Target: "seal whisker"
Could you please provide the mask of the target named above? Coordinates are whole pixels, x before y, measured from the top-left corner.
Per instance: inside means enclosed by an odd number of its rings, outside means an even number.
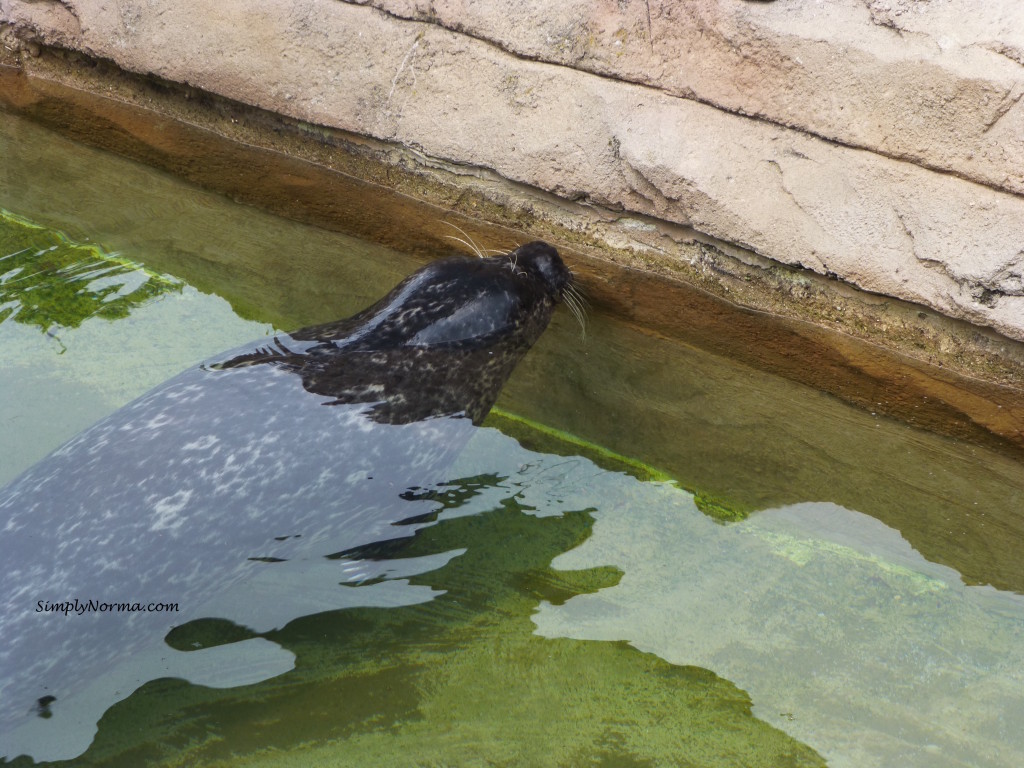
[[[474,253],[477,257],[484,258],[483,254],[479,252],[475,245],[462,238],[451,235],[444,235],[445,239],[449,239],[459,243],[465,246]]]
[[[461,243],[474,253],[472,254],[482,259],[483,255],[476,251],[476,247],[462,239],[454,236],[454,234],[445,234],[444,240],[453,240],[457,243]]]
[[[584,315],[590,310],[590,303],[587,299],[581,287],[574,282],[570,282],[565,291],[570,294],[573,301]]]
[[[526,273],[518,267],[518,249],[508,254],[510,272],[517,276],[522,276]]]
[[[567,287],[567,290],[571,291],[576,299],[578,300],[583,307],[589,309],[589,302],[586,297],[586,291],[584,287],[573,280]]]
[[[458,226],[448,221],[441,222],[453,228],[463,236],[462,238],[450,235],[445,237],[461,243],[465,245],[479,258],[485,258],[485,253],[473,240],[471,236]]]
[[[562,294],[562,299],[579,324],[581,331],[581,340],[585,342],[586,338],[586,317],[588,304],[584,298],[580,295],[579,290],[571,281],[565,288]]]
[[[586,320],[584,314],[577,308],[570,304],[570,310],[579,324],[580,328],[580,334],[581,342],[586,343]]]

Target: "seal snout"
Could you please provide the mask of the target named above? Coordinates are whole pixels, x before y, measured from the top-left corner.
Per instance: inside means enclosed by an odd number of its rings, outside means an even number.
[[[556,300],[561,300],[573,282],[573,275],[564,263],[554,247],[542,241],[535,241],[519,247],[507,255],[514,270],[521,270],[539,279]]]

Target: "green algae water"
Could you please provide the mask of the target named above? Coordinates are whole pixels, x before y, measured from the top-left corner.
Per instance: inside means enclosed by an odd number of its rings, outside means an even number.
[[[60,234],[42,228],[8,211],[0,210],[3,239],[0,243],[4,272],[0,279],[0,322],[7,319],[33,326],[52,336],[51,328],[78,328],[88,318],[99,317],[111,320],[126,318],[132,309],[168,291],[181,289],[181,282],[160,275],[149,274],[141,266],[120,260],[115,255],[103,253],[98,247],[72,242]]]
[[[214,616],[178,626],[163,641],[178,651],[217,649],[259,636],[295,655],[294,669],[254,684],[214,689],[167,677],[153,680],[107,710],[84,754],[52,764],[82,766],[497,765],[892,766],[1011,766],[1024,764],[1024,468],[1010,455],[922,432],[688,345],[649,336],[594,313],[585,344],[564,312],[509,383],[498,410],[450,468],[448,482],[402,496],[409,523],[385,539],[331,556],[347,568],[332,581],[284,581],[265,563],[266,593],[315,603],[320,588],[343,593],[351,608],[304,612],[261,631]],[[8,480],[82,429],[190,364],[262,335],[352,314],[418,265],[410,256],[260,213],[115,157],[84,148],[1,112],[0,351],[0,482]]]

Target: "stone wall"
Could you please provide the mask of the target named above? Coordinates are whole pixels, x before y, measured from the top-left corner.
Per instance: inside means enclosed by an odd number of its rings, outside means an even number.
[[[905,299],[1024,341],[1024,6],[1017,0],[775,0],[692,0],[684,2],[645,0],[372,0],[355,4],[338,0],[182,0],[170,4],[135,0],[0,0],[0,16],[22,41],[77,50],[136,73],[158,76],[299,119],[410,147],[425,164],[440,162],[553,194],[624,225],[639,216],[727,244],[756,264],[782,263],[836,278],[870,292]],[[628,243],[639,249],[658,249],[657,241]]]

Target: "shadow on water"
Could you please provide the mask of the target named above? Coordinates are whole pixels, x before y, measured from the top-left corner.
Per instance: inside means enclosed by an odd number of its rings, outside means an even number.
[[[1024,414],[1019,393],[984,386],[961,391],[952,377],[837,338],[816,347],[816,330],[783,326],[645,277],[578,262],[595,304],[584,343],[572,318],[561,314],[510,380],[498,405],[553,429],[495,417],[494,421],[537,455],[490,430],[479,431],[456,465],[453,485],[408,495],[411,523],[375,545],[324,561],[348,568],[332,582],[275,578],[290,567],[269,557],[262,563],[272,594],[314,596],[319,589],[408,594],[404,602],[320,612],[261,628],[256,604],[232,606],[253,621],[199,620],[173,630],[167,641],[179,651],[201,651],[259,638],[295,653],[295,670],[253,686],[222,690],[157,679],[106,712],[94,745],[75,765],[220,765],[395,764],[396,754],[421,763],[474,763],[501,757],[520,765],[815,764],[851,765],[1009,765],[1024,755],[1020,734],[1024,569]],[[69,240],[142,264],[177,287],[141,302],[113,325],[93,316],[76,326],[58,318],[65,353],[57,356],[40,331],[0,322],[5,363],[0,417],[20,428],[0,441],[0,458],[19,469],[110,411],[195,361],[268,332],[344,317],[369,303],[426,258],[445,251],[441,237],[422,239],[413,256],[261,213],[0,113],[0,206]],[[177,156],[200,182],[218,170],[255,188],[266,152],[250,162],[197,163],[210,148],[160,126],[134,155],[158,145],[161,167]],[[637,466],[608,452],[632,457],[672,477],[689,492],[621,474]],[[396,224],[386,212],[359,226],[416,235],[436,211]],[[295,174],[296,218],[325,194]],[[664,317],[647,324],[647,299]],[[316,213],[330,220],[352,201]],[[53,102],[37,98],[31,109],[54,109]],[[123,131],[138,143],[139,123]]]

